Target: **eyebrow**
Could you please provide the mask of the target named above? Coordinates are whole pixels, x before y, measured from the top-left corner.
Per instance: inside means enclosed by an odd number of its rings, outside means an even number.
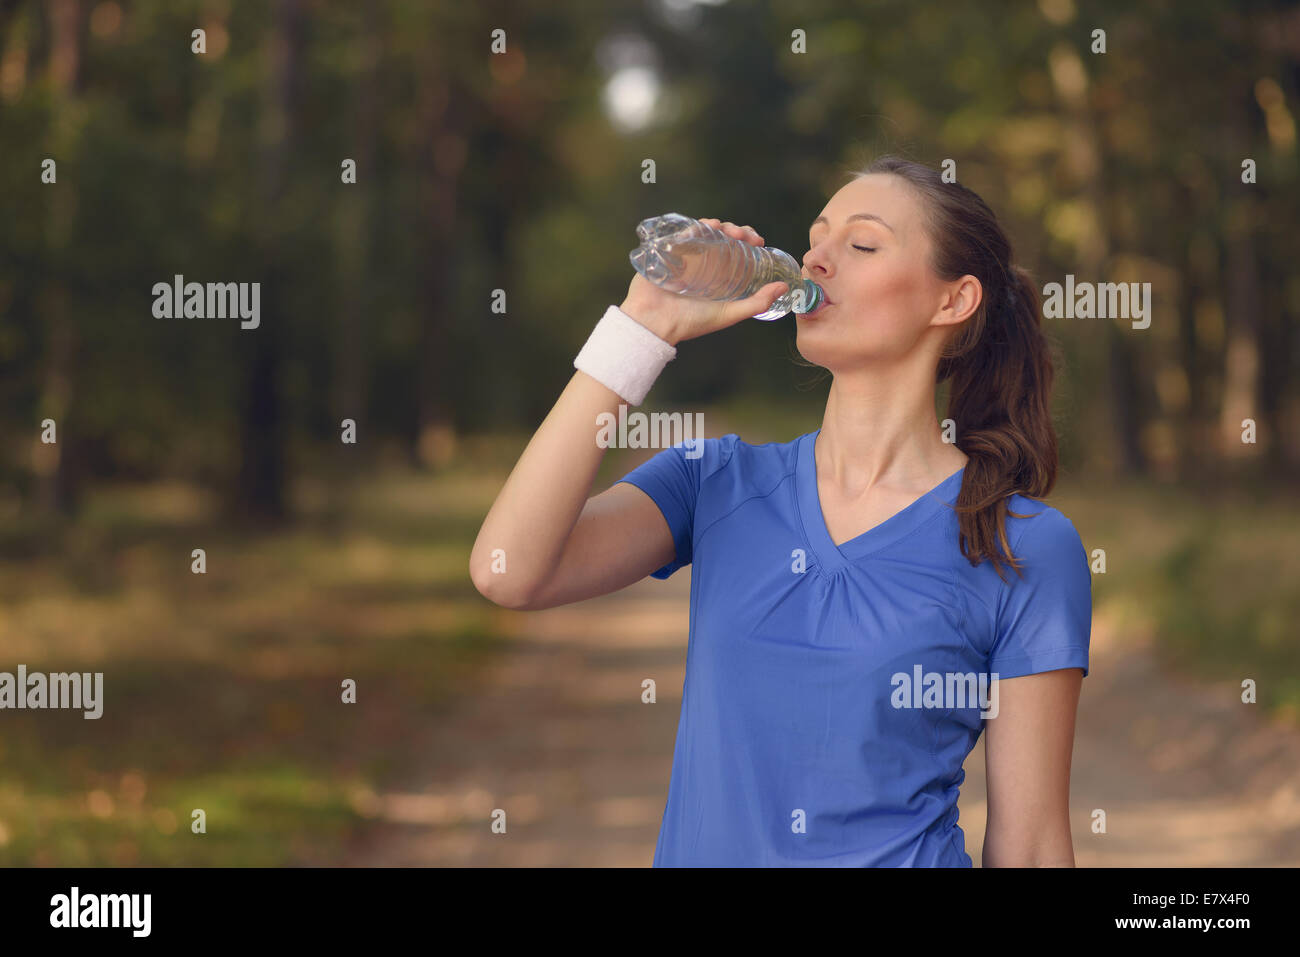
[[[858,220],[869,220],[878,222],[894,232],[893,228],[877,215],[868,213],[859,213],[848,216],[846,222]],[[829,224],[825,216],[819,216],[808,226],[809,230],[818,223]]]

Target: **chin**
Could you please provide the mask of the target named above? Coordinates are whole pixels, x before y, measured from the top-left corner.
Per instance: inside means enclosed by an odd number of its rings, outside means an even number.
[[[835,348],[834,339],[825,328],[816,325],[816,320],[809,322],[800,322],[796,329],[796,349],[806,360],[820,366],[826,367],[838,356],[842,356],[842,349]]]
[[[808,361],[832,371],[849,368],[891,354],[883,342],[863,342],[860,333],[857,338],[843,336],[843,326],[819,325],[816,320],[799,322],[796,329],[796,350]]]

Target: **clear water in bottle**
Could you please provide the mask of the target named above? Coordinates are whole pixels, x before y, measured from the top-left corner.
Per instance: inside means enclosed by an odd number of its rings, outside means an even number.
[[[821,287],[802,276],[799,262],[782,250],[733,239],[717,229],[676,212],[642,220],[636,230],[641,245],[629,255],[633,267],[647,280],[664,289],[684,295],[720,301],[733,301],[747,298],[771,282],[786,282],[789,290],[773,302],[769,309],[753,318],[769,321],[791,312],[804,313],[817,309],[825,297]]]

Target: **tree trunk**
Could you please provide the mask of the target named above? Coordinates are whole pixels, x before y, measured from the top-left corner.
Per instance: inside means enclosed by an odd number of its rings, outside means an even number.
[[[291,280],[282,248],[285,238],[278,214],[285,186],[285,169],[292,146],[304,30],[301,0],[277,0],[273,15],[261,149],[260,208],[256,242],[264,269],[261,290],[261,322],[256,330],[240,330],[238,335],[251,337],[251,357],[245,381],[241,414],[241,461],[234,504],[240,518],[273,523],[287,518],[287,442],[289,437],[281,388],[287,318],[285,284]]]
[[[35,186],[49,191],[49,217],[46,224],[47,260],[51,265],[51,279],[38,300],[44,316],[47,348],[38,419],[33,425],[35,492],[38,510],[46,514],[69,514],[75,511],[82,483],[79,449],[85,444],[78,415],[76,390],[79,338],[72,317],[77,311],[66,286],[65,274],[69,248],[76,230],[77,184],[72,158],[78,149],[80,124],[75,115],[81,110],[83,37],[86,15],[80,0],[51,0],[47,8],[49,47],[48,60],[53,118],[48,155],[55,160],[59,174],[55,183]],[[57,443],[48,445],[39,442],[40,419],[54,419]]]
[[[330,504],[328,510],[331,519],[340,516],[357,476],[361,458],[359,450],[371,441],[366,414],[367,332],[369,323],[375,320],[370,303],[372,286],[369,279],[372,242],[372,203],[378,172],[375,167],[378,102],[378,71],[381,60],[383,31],[374,3],[363,6],[364,32],[361,41],[366,62],[358,77],[352,113],[352,148],[349,156],[356,161],[356,183],[340,186],[342,193],[336,218],[335,246],[340,267],[340,307],[337,317],[334,359],[332,435],[328,439],[336,453],[333,460],[336,464],[329,486]],[[342,443],[342,421],[349,418],[356,423],[356,445]]]
[[[424,316],[421,326],[418,417],[415,458],[424,467],[438,468],[454,454],[456,441],[449,386],[450,362],[447,325],[453,310],[457,216],[457,188],[466,150],[466,135],[462,115],[464,98],[444,72],[430,79],[422,112],[427,153],[425,165],[430,177],[425,208],[427,219],[427,250],[424,261],[421,298]]]
[[[1260,214],[1253,192],[1256,186],[1242,185],[1233,190],[1238,195],[1229,203],[1224,220],[1224,281],[1226,341],[1222,402],[1220,412],[1220,445],[1223,458],[1228,461],[1255,458],[1261,446],[1267,448],[1271,438],[1261,415],[1260,392],[1260,293],[1259,268],[1255,246],[1256,224]],[[1247,119],[1255,109],[1249,97],[1242,97],[1241,109],[1233,111],[1234,120],[1229,127],[1229,156],[1252,156],[1252,138]],[[1242,442],[1244,419],[1254,419],[1256,445]]]
[[[1078,270],[1091,282],[1105,281],[1104,271],[1109,265],[1111,246],[1107,212],[1104,168],[1105,154],[1101,147],[1101,132],[1089,100],[1087,72],[1076,51],[1062,43],[1054,49],[1049,58],[1050,71],[1056,92],[1062,103],[1068,157],[1072,171],[1081,180],[1083,201],[1095,226],[1079,244]],[[1141,424],[1132,350],[1118,321],[1106,321],[1105,331],[1111,402],[1120,471],[1128,475],[1145,471],[1146,463],[1140,440]]]

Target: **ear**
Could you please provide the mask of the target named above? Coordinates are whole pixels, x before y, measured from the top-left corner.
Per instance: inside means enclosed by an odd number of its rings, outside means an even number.
[[[935,319],[936,325],[955,325],[965,321],[978,309],[983,297],[982,286],[979,280],[971,275],[966,275],[947,286]]]

